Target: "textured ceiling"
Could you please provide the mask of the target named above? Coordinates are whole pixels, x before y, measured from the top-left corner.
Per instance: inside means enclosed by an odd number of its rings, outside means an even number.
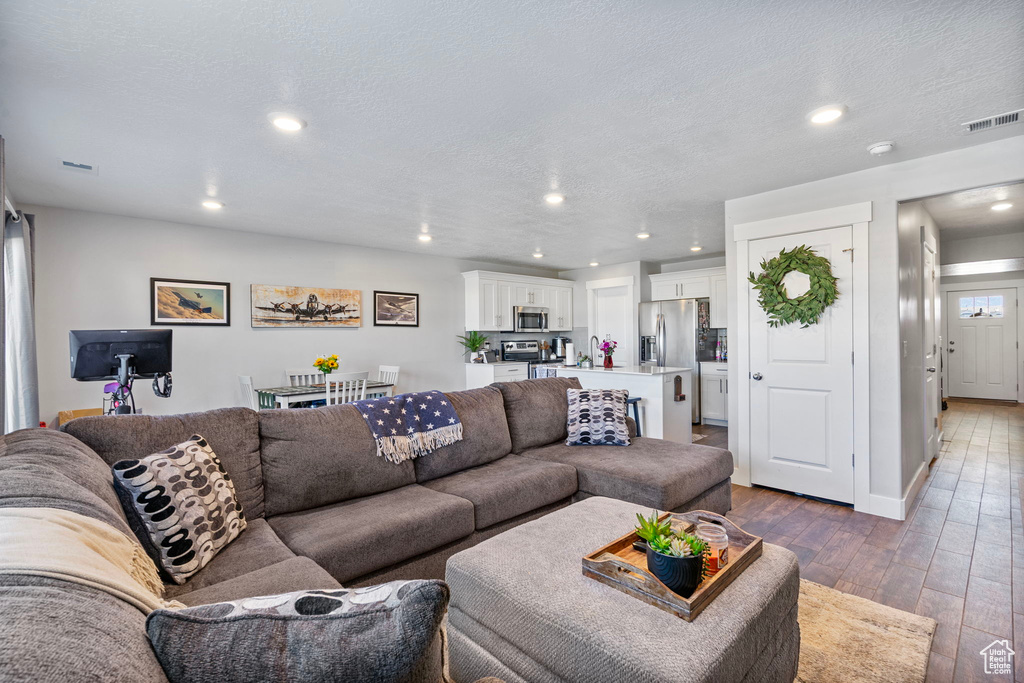
[[[958,239],[1024,232],[1024,182],[973,189],[938,196],[927,199],[922,203],[940,229],[940,239]],[[991,211],[992,205],[1000,202],[1009,202],[1014,205],[1006,211]]]
[[[6,137],[10,188],[17,201],[356,244],[565,269],[601,262],[678,260],[695,241],[709,254],[723,251],[723,200],[1020,134],[1020,124],[965,137],[960,122],[1024,106],[1024,4],[1018,0],[833,0],[755,0],[747,2],[396,0],[274,2],[222,0],[5,0],[0,17],[0,132]],[[811,127],[804,114],[831,101],[846,103],[850,114],[832,127]],[[292,112],[310,123],[299,135],[279,134],[266,121],[272,111]],[[898,151],[878,160],[866,154],[867,144],[895,139]],[[98,176],[62,170],[58,158],[98,165]],[[568,195],[564,205],[550,208],[540,198],[554,187]],[[227,206],[217,215],[198,207],[208,194]],[[436,239],[424,245],[415,236],[425,221]],[[633,236],[642,228],[653,235],[642,243]],[[542,262],[529,257],[536,248],[546,253]]]

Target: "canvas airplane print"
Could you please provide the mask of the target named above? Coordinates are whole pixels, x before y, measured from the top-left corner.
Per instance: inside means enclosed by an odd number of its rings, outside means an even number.
[[[405,293],[374,291],[374,326],[403,326],[416,327],[419,323],[419,295]]]
[[[151,325],[215,325],[226,326],[230,324],[230,283],[169,279],[151,278]]]
[[[331,327],[352,328],[361,327],[362,294],[360,290],[335,289],[251,284],[252,327]]]

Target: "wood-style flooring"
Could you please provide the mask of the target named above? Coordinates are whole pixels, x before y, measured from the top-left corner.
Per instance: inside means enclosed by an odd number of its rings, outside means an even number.
[[[902,522],[854,512],[852,508],[815,501],[767,489],[733,486],[733,509],[728,515],[747,531],[763,536],[765,541],[789,548],[798,556],[802,577],[867,599],[934,618],[938,623],[929,664],[928,681],[1000,681],[1013,679],[985,674],[980,651],[995,640],[1009,639],[1014,652],[1016,680],[1024,683],[1024,527],[1022,523],[1019,478],[1024,476],[1024,405],[953,401],[943,414],[945,442],[924,486],[913,503],[907,520]],[[717,446],[718,433],[698,443]]]

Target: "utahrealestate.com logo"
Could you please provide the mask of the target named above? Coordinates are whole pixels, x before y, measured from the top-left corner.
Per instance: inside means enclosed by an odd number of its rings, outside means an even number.
[[[995,641],[979,652],[984,659],[984,671],[987,674],[1006,675],[1013,675],[1013,658],[1015,653],[1009,646],[1009,641],[1004,639]]]

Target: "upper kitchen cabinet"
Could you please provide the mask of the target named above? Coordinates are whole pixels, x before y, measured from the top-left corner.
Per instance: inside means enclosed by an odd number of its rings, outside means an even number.
[[[463,274],[465,280],[466,330],[510,332],[515,330],[514,307],[521,306],[548,309],[548,330],[553,331],[569,331],[573,329],[572,306],[573,283],[569,281],[484,271],[470,271]]]
[[[650,275],[652,297],[653,301],[695,298],[710,298],[711,327],[720,328],[727,328],[727,297],[725,268],[712,268]]]

